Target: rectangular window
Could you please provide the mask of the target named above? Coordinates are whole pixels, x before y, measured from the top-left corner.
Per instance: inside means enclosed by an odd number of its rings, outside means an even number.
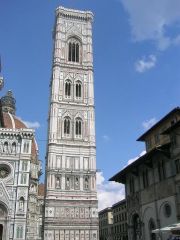
[[[79,159],[80,161],[79,157],[75,157],[75,170],[79,170],[79,166],[80,162]]]
[[[27,161],[23,161],[22,164],[22,171],[27,171],[28,163]]]
[[[43,236],[42,235],[42,226],[40,224],[39,229],[39,237]]]
[[[88,170],[89,168],[89,158],[85,157],[84,158],[84,170]]]
[[[73,184],[74,186],[74,177],[70,175],[66,175],[66,179],[65,177],[66,181],[66,190],[69,190],[74,188]]]
[[[159,134],[155,134],[154,136],[155,144],[158,144],[159,142]]]
[[[171,138],[171,143],[173,147],[176,147],[177,146],[177,142],[176,135],[172,135]]]
[[[90,186],[89,187],[90,181],[89,176],[84,176],[84,190],[89,190]]]
[[[152,145],[151,140],[152,139],[148,139],[146,143],[147,149],[150,149]]]
[[[19,240],[19,238],[23,238],[23,226],[18,226],[16,230],[16,236]]]
[[[135,179],[131,177],[129,183],[130,193],[134,193],[135,191],[134,180]]]
[[[164,162],[163,161],[159,161],[158,165],[158,169],[159,179],[160,181],[164,179],[165,179],[165,169]]]
[[[73,162],[74,158],[72,157],[66,157],[66,169],[73,169],[73,164],[74,166]]]
[[[144,170],[142,175],[143,179],[143,184],[144,188],[148,187],[149,185],[148,172],[147,168],[146,170]]]
[[[180,173],[180,159],[176,159],[178,160],[175,160],[176,172],[177,174]]]
[[[26,184],[27,179],[27,175],[22,173],[21,176],[21,184]]]

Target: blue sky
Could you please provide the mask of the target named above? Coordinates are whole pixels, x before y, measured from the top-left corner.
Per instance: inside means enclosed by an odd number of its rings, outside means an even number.
[[[108,190],[111,186],[104,182],[127,164],[128,160],[138,156],[144,149],[143,143],[136,142],[137,138],[151,125],[161,118],[173,108],[179,105],[180,95],[180,6],[179,0],[106,0],[102,1],[96,0],[68,0],[64,1],[52,0],[0,0],[0,52],[2,57],[3,75],[5,79],[5,86],[2,95],[8,90],[12,89],[17,101],[17,115],[25,121],[33,123],[36,127],[36,136],[40,152],[40,157],[44,162],[47,133],[48,100],[49,96],[49,85],[51,73],[52,49],[52,32],[54,21],[54,12],[56,7],[60,5],[67,7],[93,11],[95,15],[93,32],[94,54],[94,67],[96,114],[97,162],[97,168],[102,171],[101,182],[105,184]]]

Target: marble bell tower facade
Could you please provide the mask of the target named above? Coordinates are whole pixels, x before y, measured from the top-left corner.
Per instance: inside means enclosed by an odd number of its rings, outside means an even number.
[[[82,11],[63,8],[63,7],[56,8],[56,16],[53,36],[54,44],[52,74],[50,86],[50,96],[48,138],[46,162],[46,182],[44,232],[44,240],[99,240],[98,225],[98,219],[96,183],[96,154],[95,131],[94,89],[93,70],[92,31],[93,14],[88,11]]]

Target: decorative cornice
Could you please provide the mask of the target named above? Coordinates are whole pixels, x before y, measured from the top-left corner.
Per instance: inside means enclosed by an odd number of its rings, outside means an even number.
[[[58,17],[60,16],[65,18],[68,19],[83,21],[88,21],[92,22],[93,20],[93,13],[90,11],[82,11],[71,9],[65,8],[61,6],[56,9],[56,16]]]
[[[30,139],[34,138],[34,130],[32,129],[12,129],[4,128],[0,128],[0,136],[6,135],[7,136],[20,136],[24,138],[24,137],[26,138],[30,138]]]

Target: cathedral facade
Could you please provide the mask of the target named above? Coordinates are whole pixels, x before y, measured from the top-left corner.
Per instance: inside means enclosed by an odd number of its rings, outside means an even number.
[[[43,201],[39,198],[38,189],[39,186],[38,181],[41,171],[41,163],[38,157],[38,150],[33,129],[29,129],[15,114],[15,100],[11,91],[9,91],[5,96],[1,98],[1,102],[0,121],[1,125],[0,130],[0,240],[12,240],[19,239],[23,240],[27,239],[40,240],[42,235],[40,231],[42,224],[42,214],[40,210],[43,205]]]
[[[52,75],[50,86],[50,96],[49,119],[48,139],[46,163],[46,178],[45,201],[44,240],[70,240],[98,240],[98,217],[97,204],[96,181],[96,154],[95,131],[94,92],[93,69],[92,34],[92,28],[93,14],[90,12],[73,10],[60,7],[56,9],[56,16],[53,36],[54,40]]]

